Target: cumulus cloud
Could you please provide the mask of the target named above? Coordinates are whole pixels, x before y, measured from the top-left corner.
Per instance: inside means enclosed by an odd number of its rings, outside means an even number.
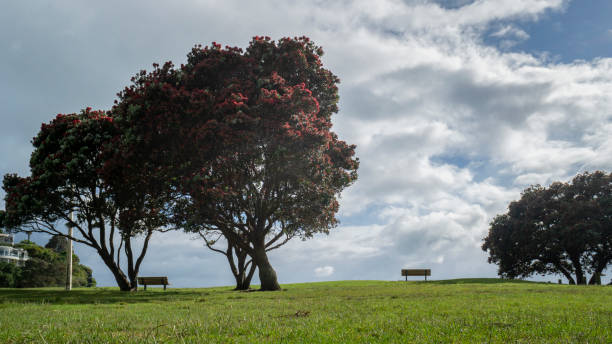
[[[321,266],[323,267],[318,267],[314,269],[314,273],[316,277],[327,277],[332,275],[334,271],[334,268],[331,266]]]
[[[0,41],[7,52],[0,57],[3,112],[19,119],[2,128],[2,172],[24,172],[31,139],[41,122],[57,112],[76,111],[83,106],[109,107],[114,93],[127,83],[131,74],[155,61],[172,60],[181,64],[188,49],[195,43],[219,42],[244,47],[252,35],[262,34],[274,37],[308,35],[325,50],[324,65],[340,77],[340,112],[334,120],[334,130],[347,142],[356,144],[360,161],[359,180],[341,195],[340,226],[327,235],[305,241],[293,241],[269,255],[281,282],[300,282],[313,277],[301,271],[314,271],[316,277],[331,276],[340,279],[398,279],[401,267],[432,267],[432,278],[495,275],[495,267],[488,265],[480,246],[490,220],[528,185],[568,179],[581,170],[612,169],[612,58],[558,64],[541,56],[485,45],[486,36],[516,42],[530,38],[520,23],[535,21],[551,11],[563,11],[567,0],[506,0],[446,1],[355,0],[338,2],[310,1],[286,2],[190,1],[179,8],[164,2],[151,7],[144,2],[125,3],[101,2],[93,9],[78,2],[53,2],[46,11],[28,12],[27,6],[14,3],[3,9]],[[233,279],[220,255],[208,251],[185,235],[174,233],[153,242],[143,268],[153,274],[162,267],[175,272],[180,286],[231,284]],[[84,248],[79,248],[98,275],[105,267]],[[102,284],[111,285],[112,279],[101,277]]]

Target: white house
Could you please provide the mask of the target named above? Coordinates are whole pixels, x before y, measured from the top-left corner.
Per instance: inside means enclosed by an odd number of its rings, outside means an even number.
[[[25,265],[25,261],[29,259],[27,251],[23,249],[13,247],[13,236],[9,234],[0,233],[0,262],[8,262],[13,263],[19,266]]]

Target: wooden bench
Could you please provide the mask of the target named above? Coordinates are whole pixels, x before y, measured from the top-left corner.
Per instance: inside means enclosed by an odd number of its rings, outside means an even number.
[[[163,285],[164,290],[166,290],[166,286],[170,284],[168,281],[168,278],[164,276],[165,277],[137,277],[138,284],[143,285],[144,285],[144,289],[146,292],[147,288],[147,285]]]
[[[407,277],[410,276],[423,276],[425,277],[425,281],[427,281],[427,276],[431,276],[431,269],[402,269],[401,271],[401,275],[405,277],[407,282]]]

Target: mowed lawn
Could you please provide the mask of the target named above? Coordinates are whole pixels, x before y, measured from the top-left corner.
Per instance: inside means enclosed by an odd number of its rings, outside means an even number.
[[[494,279],[418,282],[348,281],[283,285],[283,292],[237,292],[227,288],[149,290],[135,293],[123,293],[111,288],[79,289],[68,292],[58,289],[0,289],[0,343],[216,343],[358,343],[377,342],[400,343],[463,343],[467,342],[528,343],[612,343],[612,286],[576,286],[536,283],[507,282]]]

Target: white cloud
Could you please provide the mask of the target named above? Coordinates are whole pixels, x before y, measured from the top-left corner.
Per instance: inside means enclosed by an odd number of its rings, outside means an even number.
[[[318,267],[314,269],[314,273],[316,277],[326,277],[331,276],[334,272],[334,268],[331,266],[321,266],[323,267]]]
[[[500,39],[499,45],[502,50],[508,50],[523,41],[528,39],[530,37],[528,33],[523,30],[516,27],[512,25],[505,25],[500,28],[496,31],[490,34],[491,37],[495,37]]]
[[[509,37],[507,36],[518,38],[516,39],[524,40],[529,38],[530,37],[528,33],[523,30],[516,27],[512,25],[506,25],[502,27],[497,31],[491,34],[491,36],[496,37]]]

